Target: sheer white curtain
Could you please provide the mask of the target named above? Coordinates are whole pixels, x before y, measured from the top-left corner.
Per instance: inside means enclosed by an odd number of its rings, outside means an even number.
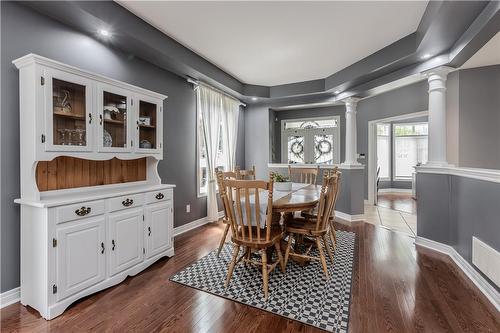
[[[236,155],[237,139],[238,127],[239,113],[240,102],[233,99],[225,96],[223,97],[222,120],[222,127],[223,149],[225,152],[226,161],[225,165],[227,166],[229,170],[234,170],[236,166],[235,155]]]
[[[217,160],[220,143],[226,160],[223,164],[230,170],[234,170],[235,166],[235,155],[238,125],[239,109],[239,101],[226,96],[219,92],[204,85],[200,84],[196,90],[197,94],[197,103],[198,111],[201,115],[201,122],[203,135],[206,151],[207,175],[207,217],[212,221],[218,220],[218,211],[216,193],[216,186],[215,169],[217,166]]]
[[[198,111],[202,116],[202,125],[203,139],[205,143],[207,168],[207,217],[212,221],[216,221],[218,218],[218,214],[216,194],[216,180],[214,175],[216,164],[219,140],[222,104],[223,97],[220,93],[200,84],[196,90],[197,94],[197,103]]]

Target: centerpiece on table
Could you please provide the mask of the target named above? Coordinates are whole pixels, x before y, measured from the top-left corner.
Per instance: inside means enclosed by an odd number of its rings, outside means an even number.
[[[284,192],[293,190],[292,189],[292,182],[290,181],[288,176],[284,176],[278,173],[274,172],[272,172],[272,176],[274,180],[274,188],[276,191],[280,191]]]

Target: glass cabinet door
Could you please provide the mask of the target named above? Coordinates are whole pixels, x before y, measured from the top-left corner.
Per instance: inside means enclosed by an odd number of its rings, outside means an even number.
[[[49,93],[47,100],[48,112],[46,140],[48,150],[64,150],[68,151],[89,150],[91,147],[91,135],[90,130],[92,122],[91,103],[91,84],[83,78],[66,73],[55,71],[50,71],[45,77],[46,82]]]
[[[128,134],[128,124],[131,106],[131,98],[123,91],[109,87],[103,87],[100,92],[99,110],[100,108],[99,122],[102,127],[101,135],[98,139],[100,142],[99,147],[105,151],[129,151],[132,144]]]
[[[158,150],[161,146],[159,132],[161,121],[160,106],[155,102],[142,98],[138,98],[137,128],[137,132],[138,150],[146,150],[144,151]]]

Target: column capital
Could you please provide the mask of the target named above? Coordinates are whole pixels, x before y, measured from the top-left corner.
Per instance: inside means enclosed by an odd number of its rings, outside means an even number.
[[[434,79],[446,80],[447,75],[451,72],[455,70],[455,68],[447,66],[440,66],[425,71],[421,73],[429,80]]]
[[[361,98],[353,96],[352,97],[348,97],[341,100],[341,101],[345,103],[346,107],[346,112],[355,112],[356,110],[356,106],[358,102]]]

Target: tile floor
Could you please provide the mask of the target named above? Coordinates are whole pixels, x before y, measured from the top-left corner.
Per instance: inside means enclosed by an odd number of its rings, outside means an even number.
[[[387,228],[396,231],[405,233],[415,237],[417,232],[417,217],[416,215],[379,206],[365,204],[365,221],[369,223]]]

